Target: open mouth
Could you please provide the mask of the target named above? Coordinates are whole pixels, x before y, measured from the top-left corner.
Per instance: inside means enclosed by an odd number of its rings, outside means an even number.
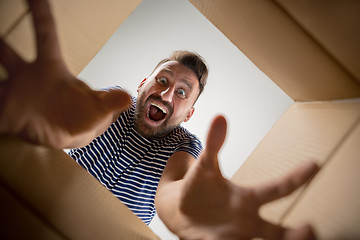
[[[164,108],[159,105],[155,103],[151,103],[149,107],[147,115],[150,120],[157,122],[162,120],[166,118],[167,112]]]

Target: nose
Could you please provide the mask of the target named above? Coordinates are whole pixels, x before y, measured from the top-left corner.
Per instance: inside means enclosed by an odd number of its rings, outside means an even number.
[[[172,87],[169,87],[167,88],[160,93],[161,97],[164,101],[171,102],[172,102],[173,97],[174,93],[174,92]]]

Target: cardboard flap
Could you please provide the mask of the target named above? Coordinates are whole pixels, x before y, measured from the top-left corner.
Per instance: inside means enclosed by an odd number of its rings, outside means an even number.
[[[0,181],[5,188],[10,189],[14,195],[28,208],[64,236],[69,239],[159,239],[156,235],[117,198],[63,151],[55,151],[42,146],[37,146],[19,140],[2,137],[0,141]],[[18,216],[18,222],[27,221],[22,216]],[[5,211],[1,211],[4,219]],[[10,214],[14,211],[6,211]]]
[[[291,106],[270,131],[232,178],[232,181],[240,185],[251,186],[275,179],[287,173],[299,166],[302,162],[312,160],[317,161],[320,165],[324,162],[332,155],[334,150],[344,139],[360,117],[360,102],[339,103],[296,103]],[[261,215],[265,218],[273,222],[279,222],[281,218],[302,191],[300,190],[287,197],[266,205],[261,210]]]
[[[71,72],[77,76],[81,71],[90,61],[121,24],[139,4],[141,0],[132,1],[122,0],[112,0],[104,2],[100,2],[95,0],[79,0],[75,1],[69,0],[65,0],[59,1],[54,0],[50,1],[53,14],[54,15],[61,47],[64,59]],[[31,61],[35,59],[35,41],[30,13],[27,13],[19,22],[11,18],[5,18],[12,23],[4,23],[5,27],[9,25],[13,25],[15,21],[16,25],[5,37],[6,41],[27,61]],[[14,8],[18,9],[21,7],[13,7],[14,2],[7,0],[0,5],[4,8],[0,12],[7,12]]]
[[[0,223],[0,233],[1,239],[52,239],[56,240],[65,239],[67,238],[65,237],[45,221],[38,215],[30,209],[20,200],[15,197],[11,192],[11,190],[6,189],[0,183],[0,204],[1,208]]]
[[[21,0],[1,0],[0,3],[0,35],[3,37],[7,35],[16,25],[24,16],[27,13],[28,9],[26,4],[25,1]]]
[[[348,67],[344,67],[322,44],[317,41],[315,37],[287,13],[280,5],[273,1],[251,0],[226,0],[191,0],[192,4],[196,7],[257,66],[295,101],[329,100],[360,97],[360,83],[351,72],[347,71]],[[359,66],[359,62],[354,62],[353,65]],[[356,29],[360,29],[360,20],[359,22]],[[359,44],[355,39],[353,43]],[[326,5],[326,0],[321,2]],[[353,45],[347,48],[353,49]],[[347,3],[352,1],[343,1]]]
[[[360,167],[360,118],[358,124],[324,166],[308,187],[301,198],[284,219],[283,223],[288,226],[296,226],[305,222],[311,223],[315,227],[319,239],[360,239],[360,230],[359,226],[360,218],[360,186],[359,188],[360,177],[359,173]]]
[[[293,19],[319,43],[322,47],[326,49],[332,57],[352,75],[360,82],[360,1],[331,1],[323,0],[319,1],[305,0],[297,1],[277,0],[277,1]]]

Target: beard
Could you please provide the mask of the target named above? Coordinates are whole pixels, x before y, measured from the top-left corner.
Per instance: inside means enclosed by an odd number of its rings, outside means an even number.
[[[173,107],[167,102],[163,101],[160,97],[156,96],[151,96],[144,101],[142,95],[139,95],[136,102],[134,123],[136,131],[143,136],[147,138],[157,138],[162,137],[166,135],[170,132],[176,127],[181,124],[182,120],[174,123],[172,123],[169,121],[173,113]],[[147,110],[148,102],[152,100],[155,100],[160,102],[167,107],[168,111],[169,111],[164,120],[159,126],[152,126],[148,124],[145,120],[145,118],[148,114],[148,108]]]

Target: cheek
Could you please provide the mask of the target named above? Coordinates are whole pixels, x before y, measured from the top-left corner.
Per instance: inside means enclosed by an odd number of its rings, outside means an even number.
[[[183,120],[188,116],[189,110],[193,107],[188,104],[179,104],[175,105],[174,103],[174,110],[173,117],[177,119],[178,120]]]
[[[143,100],[147,100],[145,99],[148,98],[152,93],[153,95],[154,90],[153,92],[152,88],[145,86],[143,86],[138,92],[138,96],[141,96]]]
[[[161,92],[162,91],[164,90],[160,87],[162,86],[156,85],[148,85],[150,86],[146,86],[148,87],[144,89],[144,95],[149,96],[154,95],[152,94],[159,95]]]

